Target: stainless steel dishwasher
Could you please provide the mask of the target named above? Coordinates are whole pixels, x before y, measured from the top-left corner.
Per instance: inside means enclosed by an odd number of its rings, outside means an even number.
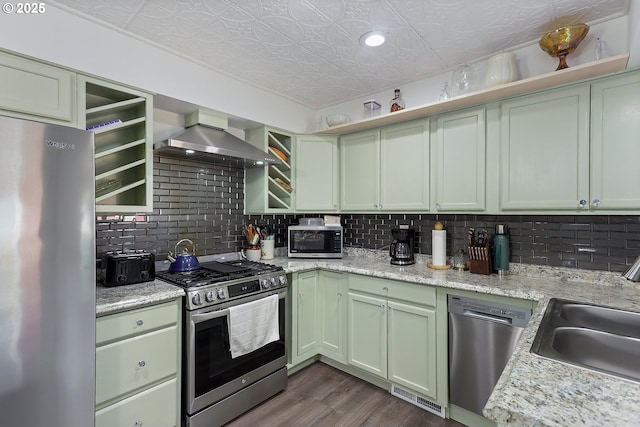
[[[532,310],[528,308],[502,304],[453,295],[448,295],[449,336],[449,391],[450,403],[480,415],[496,383],[513,351],[518,340],[531,316]]]

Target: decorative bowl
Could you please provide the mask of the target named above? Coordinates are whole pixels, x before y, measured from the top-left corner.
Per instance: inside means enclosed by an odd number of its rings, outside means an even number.
[[[334,115],[330,115],[326,116],[326,120],[327,124],[331,127],[346,124],[350,122],[350,116],[348,115],[340,114],[336,114]]]
[[[560,28],[546,34],[540,39],[539,44],[542,49],[547,52],[550,56],[559,58],[559,63],[557,70],[568,68],[565,57],[576,49],[577,47],[586,36],[589,31],[589,26],[585,24],[576,24]]]

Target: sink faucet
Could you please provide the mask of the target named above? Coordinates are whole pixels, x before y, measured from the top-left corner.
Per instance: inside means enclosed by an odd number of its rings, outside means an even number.
[[[639,282],[640,280],[640,256],[639,256],[632,265],[623,275],[626,278],[634,282]]]

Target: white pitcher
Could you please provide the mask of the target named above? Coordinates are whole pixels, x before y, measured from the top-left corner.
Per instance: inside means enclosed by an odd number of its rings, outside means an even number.
[[[487,88],[506,83],[512,82],[518,79],[518,72],[516,62],[516,55],[512,52],[503,52],[495,55],[489,58],[485,80],[485,87]]]

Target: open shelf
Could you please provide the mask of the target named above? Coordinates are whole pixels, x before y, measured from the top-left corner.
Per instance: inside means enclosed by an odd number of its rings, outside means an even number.
[[[629,57],[629,52],[585,64],[574,66],[564,69],[490,88],[452,98],[445,101],[438,101],[388,114],[312,132],[310,134],[339,135],[364,130],[431,116],[441,113],[473,106],[525,94],[618,72],[626,69]]]
[[[96,127],[90,130],[94,131],[95,149],[96,213],[107,213],[148,212],[152,210],[152,187],[153,163],[150,142],[152,131],[152,99],[151,95],[107,82],[83,76],[80,80],[82,84],[84,103],[83,120],[84,128]]]

